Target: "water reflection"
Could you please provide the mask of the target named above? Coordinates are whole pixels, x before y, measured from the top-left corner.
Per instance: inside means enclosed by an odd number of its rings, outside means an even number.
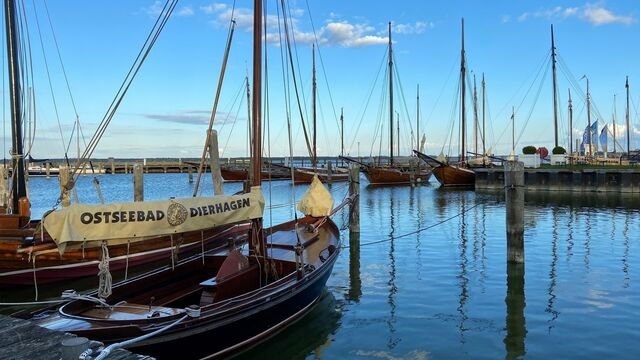
[[[262,344],[235,358],[239,360],[260,359],[302,359],[311,357],[318,359],[323,358],[323,352],[332,344],[334,331],[339,327],[343,304],[338,303],[331,291],[324,291],[318,303],[302,319],[286,329],[275,337]]]
[[[549,273],[549,280],[548,291],[549,297],[547,303],[547,307],[545,311],[551,314],[549,321],[548,331],[551,332],[551,330],[554,326],[554,321],[558,318],[559,314],[557,310],[555,310],[554,306],[556,299],[555,289],[557,284],[556,279],[558,255],[558,226],[559,212],[558,208],[553,208],[552,211],[553,218],[552,229],[551,256],[551,261]]]
[[[396,231],[395,218],[400,215],[396,213],[396,208],[395,204],[397,200],[393,193],[396,188],[392,188],[392,194],[390,204],[390,231],[389,238],[390,236],[389,257],[389,278],[388,282],[389,292],[388,296],[389,312],[389,316],[387,323],[389,330],[389,337],[387,345],[388,350],[393,350],[400,340],[396,335],[396,331],[395,327],[396,323],[396,297],[398,289],[396,285],[395,242]]]
[[[459,299],[457,310],[460,316],[458,328],[461,344],[465,344],[465,339],[464,334],[467,329],[465,322],[469,319],[465,307],[469,294],[468,288],[469,280],[467,269],[467,264],[468,260],[466,255],[467,249],[467,244],[466,213],[466,201],[464,197],[462,197],[460,203],[460,228],[459,237],[460,241],[459,246],[460,253],[459,258],[459,267],[460,271],[457,277],[460,290]]]
[[[347,296],[349,300],[357,302],[359,301],[362,294],[360,272],[360,232],[349,232],[349,260],[350,258],[349,267],[349,287]]]
[[[505,359],[509,360],[522,358],[526,353],[525,342],[527,331],[525,321],[525,295],[524,290],[525,286],[524,275],[524,263],[507,262],[507,292],[505,300],[506,306],[506,334],[504,340],[506,354]]]

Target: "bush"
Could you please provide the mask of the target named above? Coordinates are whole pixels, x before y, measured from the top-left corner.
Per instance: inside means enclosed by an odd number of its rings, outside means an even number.
[[[523,154],[535,154],[537,149],[536,148],[535,146],[524,146],[522,150]]]
[[[566,149],[561,146],[557,146],[552,149],[552,154],[558,155],[565,154],[566,154]]]

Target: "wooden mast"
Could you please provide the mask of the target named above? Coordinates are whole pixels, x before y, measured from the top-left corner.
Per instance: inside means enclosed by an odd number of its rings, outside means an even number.
[[[569,122],[569,126],[570,130],[569,132],[570,140],[569,138],[570,151],[569,153],[572,158],[573,156],[573,150],[572,146],[573,140],[573,127],[572,123],[573,117],[573,109],[571,95],[570,89],[568,89],[568,102]]]
[[[557,98],[557,88],[556,65],[556,57],[554,39],[553,25],[551,25],[551,50],[552,60],[553,92],[553,101],[554,123],[554,132],[555,138],[554,147],[558,147],[558,121]]]
[[[313,66],[312,75],[312,100],[313,134],[313,143],[312,162],[312,166],[315,171],[317,167],[317,142],[316,144],[317,135],[316,98],[316,93],[317,85],[316,81],[315,48],[315,44],[313,44],[312,49],[312,68]]]
[[[256,187],[261,187],[261,163],[262,165],[261,152],[262,147],[261,140],[262,129],[261,126],[261,118],[262,96],[261,97],[262,76],[262,0],[254,0],[253,39],[253,74],[252,129],[252,143],[253,141],[251,161],[252,161],[253,177],[252,185]],[[250,240],[250,250],[259,258],[265,256],[265,245],[262,226],[263,226],[263,218],[252,219],[251,237]]]
[[[627,75],[625,84],[626,92],[626,113],[625,115],[626,119],[626,124],[627,132],[626,130],[627,140],[627,156],[629,156],[630,152],[630,128],[629,119],[630,115],[629,104],[629,86],[628,77]]]
[[[465,104],[465,77],[466,73],[465,64],[464,34],[464,18],[462,18],[462,36],[461,59],[461,71],[460,75],[461,83],[461,148],[460,161],[462,164],[465,160],[465,136],[466,138],[465,129],[466,125]]]
[[[13,0],[5,0],[5,18],[6,32],[7,54],[9,82],[12,128],[12,166],[13,172],[12,177],[12,199],[11,214],[19,214],[19,200],[27,197],[25,175],[24,158],[22,138],[22,110],[21,97],[22,93],[20,81],[20,58],[18,52],[18,36],[16,22],[17,13],[15,8],[15,4]]]
[[[394,162],[393,149],[393,139],[394,135],[393,128],[393,119],[394,115],[393,102],[393,62],[392,47],[391,26],[391,22],[388,22],[388,28],[389,40],[388,45],[389,49],[388,52],[389,60],[388,58],[389,76],[389,103],[390,101],[389,110],[390,132],[389,157],[389,162],[392,166]]]

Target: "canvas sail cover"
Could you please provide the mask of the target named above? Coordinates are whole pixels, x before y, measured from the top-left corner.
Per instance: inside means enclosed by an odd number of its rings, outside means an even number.
[[[309,187],[298,204],[297,209],[306,215],[310,215],[315,217],[326,216],[330,215],[333,208],[333,200],[329,192],[318,178],[316,174],[314,177]]]
[[[73,204],[68,207],[47,214],[42,221],[46,230],[58,245],[59,251],[63,254],[66,247],[81,244],[85,247],[101,246],[102,241],[107,241],[109,245],[113,245],[144,240],[152,236],[169,235],[184,232],[200,230],[262,217],[264,206],[264,200],[260,187],[252,187],[250,193],[238,195],[207,197],[194,197],[174,199],[164,201],[123,202],[100,205]]]

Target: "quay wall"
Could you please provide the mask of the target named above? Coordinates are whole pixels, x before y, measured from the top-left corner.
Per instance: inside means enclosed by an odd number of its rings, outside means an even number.
[[[547,169],[537,168],[524,170],[524,186],[526,191],[554,191],[620,193],[640,193],[640,169],[617,169],[613,168],[591,169]],[[475,190],[504,190],[504,168],[483,168],[474,170],[476,174]]]

